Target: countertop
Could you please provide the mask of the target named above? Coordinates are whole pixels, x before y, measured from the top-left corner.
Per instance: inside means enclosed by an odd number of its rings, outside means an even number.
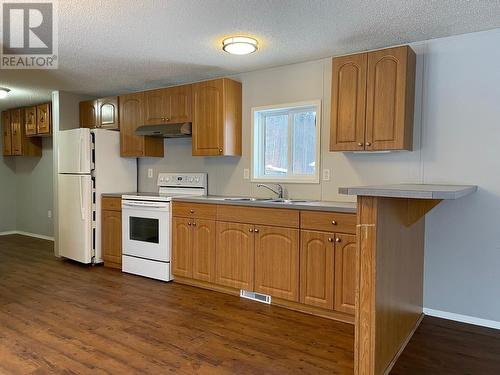
[[[369,186],[347,187],[339,188],[339,193],[349,195],[375,196],[380,197],[408,198],[423,199],[434,199],[451,200],[458,199],[473,193],[477,190],[477,186],[473,185],[448,185],[426,184],[395,184],[391,185],[379,185]]]
[[[243,201],[227,200],[236,197],[222,196],[212,196],[207,196],[174,197],[171,201],[198,203],[219,204],[256,207],[273,208],[279,208],[304,210],[340,212],[347,213],[357,213],[357,204],[353,202],[340,202],[307,200],[306,202],[300,202],[288,204],[262,201]],[[158,193],[103,193],[102,197],[120,198],[124,195],[154,195]]]

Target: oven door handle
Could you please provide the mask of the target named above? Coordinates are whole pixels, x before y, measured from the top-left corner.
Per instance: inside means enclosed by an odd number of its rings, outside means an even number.
[[[156,208],[160,209],[163,208],[167,208],[164,204],[160,204],[152,202],[122,202],[122,207],[139,208]]]

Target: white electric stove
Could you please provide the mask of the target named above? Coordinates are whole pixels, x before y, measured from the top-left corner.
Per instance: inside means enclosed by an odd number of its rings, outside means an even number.
[[[201,196],[207,194],[207,173],[184,173],[180,174],[166,173],[159,173],[157,185],[159,189],[158,193],[140,193],[122,196],[122,271],[129,273],[165,281],[169,281],[173,279],[171,272],[172,222],[171,203],[172,198],[182,196]]]

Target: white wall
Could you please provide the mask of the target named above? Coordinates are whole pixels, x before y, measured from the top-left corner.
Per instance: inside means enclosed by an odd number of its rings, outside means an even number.
[[[328,200],[351,201],[355,198],[338,194],[338,187],[348,185],[409,182],[476,184],[481,187],[476,194],[458,201],[444,202],[428,215],[426,236],[425,279],[425,307],[485,319],[500,321],[500,168],[500,48],[500,30],[490,31],[422,42],[411,45],[417,53],[417,84],[415,122],[415,151],[377,154],[332,153],[328,151],[330,111],[331,60],[327,59],[243,74],[235,77],[243,82],[243,156],[239,158],[203,158],[191,157],[191,140],[166,140],[166,157],[162,159],[141,159],[139,163],[140,191],[154,191],[157,172],[209,172],[209,194],[242,195],[268,195],[247,180],[243,180],[243,168],[250,168],[250,112],[252,107],[321,98],[323,107],[321,166],[332,170],[332,181],[309,185],[287,184],[286,189],[291,197]],[[155,178],[147,179],[147,168],[154,168]]]
[[[3,157],[3,141],[0,145],[0,233],[14,231],[16,224],[16,207],[15,194],[16,189],[15,176],[15,160],[11,157]]]

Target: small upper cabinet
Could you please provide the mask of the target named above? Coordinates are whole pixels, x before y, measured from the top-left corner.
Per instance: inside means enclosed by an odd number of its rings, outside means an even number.
[[[192,121],[192,104],[191,85],[179,86],[161,89],[153,90],[145,92],[145,110],[144,108],[145,117],[144,124],[148,125],[171,124],[190,122]]]
[[[3,110],[1,120],[2,118],[2,129],[3,151],[3,156],[11,156],[12,154],[12,138],[10,120],[10,111],[4,111]]]
[[[24,124],[25,128],[25,132],[27,136],[33,136],[37,135],[37,107],[35,106],[26,108],[25,109]]]
[[[79,103],[79,107],[80,127],[83,128],[96,128],[97,124],[97,100],[89,100],[87,101],[83,101]]]
[[[416,55],[409,45],[372,52],[334,58],[332,70],[332,101],[330,151],[363,151],[412,150]]]
[[[102,98],[97,100],[97,112],[96,127],[98,128],[118,130],[119,128],[119,98],[115,96],[115,97]]]
[[[50,103],[47,103],[36,106],[36,123],[37,135],[50,135],[52,126],[51,121],[51,107]]]
[[[241,108],[242,104],[242,88],[241,83],[225,78],[208,81],[193,84],[193,127],[192,154],[195,156],[241,156],[242,118]]]
[[[25,109],[21,108],[8,110],[2,114],[3,138],[3,143],[4,147],[3,154],[5,156],[26,156],[37,157],[42,155],[42,140],[38,137],[27,137],[25,123]]]

